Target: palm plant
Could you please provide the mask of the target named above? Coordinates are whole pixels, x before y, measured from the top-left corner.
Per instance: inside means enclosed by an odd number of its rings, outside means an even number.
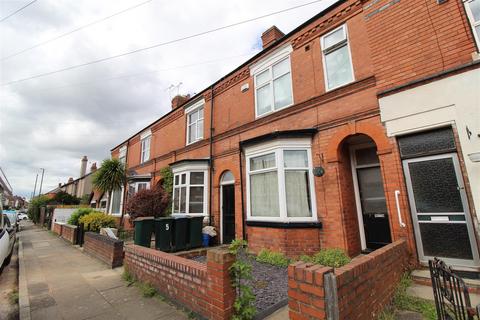
[[[113,191],[121,189],[124,185],[126,181],[126,172],[125,165],[118,159],[114,158],[112,159],[107,159],[103,160],[101,166],[94,175],[92,183],[93,183],[94,187],[102,192],[106,192],[108,194],[107,207],[107,212],[110,205],[110,203],[112,196]],[[122,215],[121,222],[123,219],[123,211]]]

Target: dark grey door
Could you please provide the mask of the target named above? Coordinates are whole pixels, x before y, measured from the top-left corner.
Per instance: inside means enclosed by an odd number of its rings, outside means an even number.
[[[222,188],[222,235],[223,243],[227,244],[232,242],[235,238],[235,203],[234,184],[228,185],[222,185],[221,190]]]

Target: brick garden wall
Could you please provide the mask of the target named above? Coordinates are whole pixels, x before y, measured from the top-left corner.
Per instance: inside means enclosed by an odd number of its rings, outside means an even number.
[[[62,230],[61,233],[61,237],[72,244],[76,244],[77,232],[77,226],[66,224],[62,224],[64,225],[61,225]]]
[[[235,298],[235,292],[230,283],[229,268],[234,261],[234,256],[223,250],[209,250],[207,254],[207,263],[203,264],[195,261],[152,249],[134,245],[126,245],[125,250],[125,268],[138,280],[152,285],[162,294],[204,317],[208,319],[230,319]]]
[[[86,232],[84,239],[84,252],[104,262],[112,268],[113,268],[123,265],[123,241],[114,239],[106,236],[91,232]]]
[[[405,240],[399,240],[395,242],[364,256],[353,259],[350,263],[340,268],[334,269],[327,267],[299,262],[289,266],[289,303],[290,319],[327,319],[327,298],[329,290],[325,280],[328,273],[332,273],[336,279],[336,283],[338,307],[333,308],[338,311],[339,319],[360,320],[377,319],[378,315],[391,300],[397,285],[402,275],[408,267],[408,261],[409,257],[407,244]]]
[[[57,222],[53,223],[52,231],[57,234],[60,235],[61,235],[62,231],[62,226],[65,224],[61,223],[55,223]]]

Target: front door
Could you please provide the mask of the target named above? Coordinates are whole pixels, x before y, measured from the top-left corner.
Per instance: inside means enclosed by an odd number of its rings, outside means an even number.
[[[353,177],[354,179],[355,192],[362,250],[367,251],[371,251],[379,248],[391,242],[391,238],[387,207],[379,161],[376,151],[376,147],[372,146],[360,146],[351,148]]]
[[[228,244],[232,242],[235,238],[235,203],[234,184],[230,184],[221,186],[222,198],[222,240],[224,244]]]
[[[456,153],[449,153],[440,155],[430,156],[404,160],[403,163],[416,237],[417,245],[420,261],[424,262],[435,257],[441,258],[451,265],[464,266],[471,266],[478,265],[478,253],[469,212],[463,180],[460,171],[459,161]]]

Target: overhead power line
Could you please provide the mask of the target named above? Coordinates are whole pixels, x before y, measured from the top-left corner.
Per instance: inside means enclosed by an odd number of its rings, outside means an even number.
[[[124,13],[144,5],[153,1],[154,0],[148,0],[143,2],[142,2],[135,5],[122,10],[100,19],[91,22],[64,33],[56,36],[44,41],[38,43],[30,47],[28,47],[19,51],[4,57],[0,59],[0,61],[4,61],[11,58],[33,49],[44,45],[57,40],[94,25],[107,20]]]
[[[23,10],[37,1],[38,0],[34,0],[32,1],[20,8],[3,18],[0,19],[0,23],[3,22],[9,18],[13,16]]]
[[[31,76],[24,78],[3,83],[0,85],[6,86],[42,77],[83,67],[103,62],[110,60],[137,53],[168,45],[179,42],[198,37],[215,32],[261,19],[303,7],[323,1],[324,0],[316,0],[310,2],[263,15],[241,21],[231,24],[215,28],[205,31],[160,43],[115,55],[87,62],[44,73]]]

